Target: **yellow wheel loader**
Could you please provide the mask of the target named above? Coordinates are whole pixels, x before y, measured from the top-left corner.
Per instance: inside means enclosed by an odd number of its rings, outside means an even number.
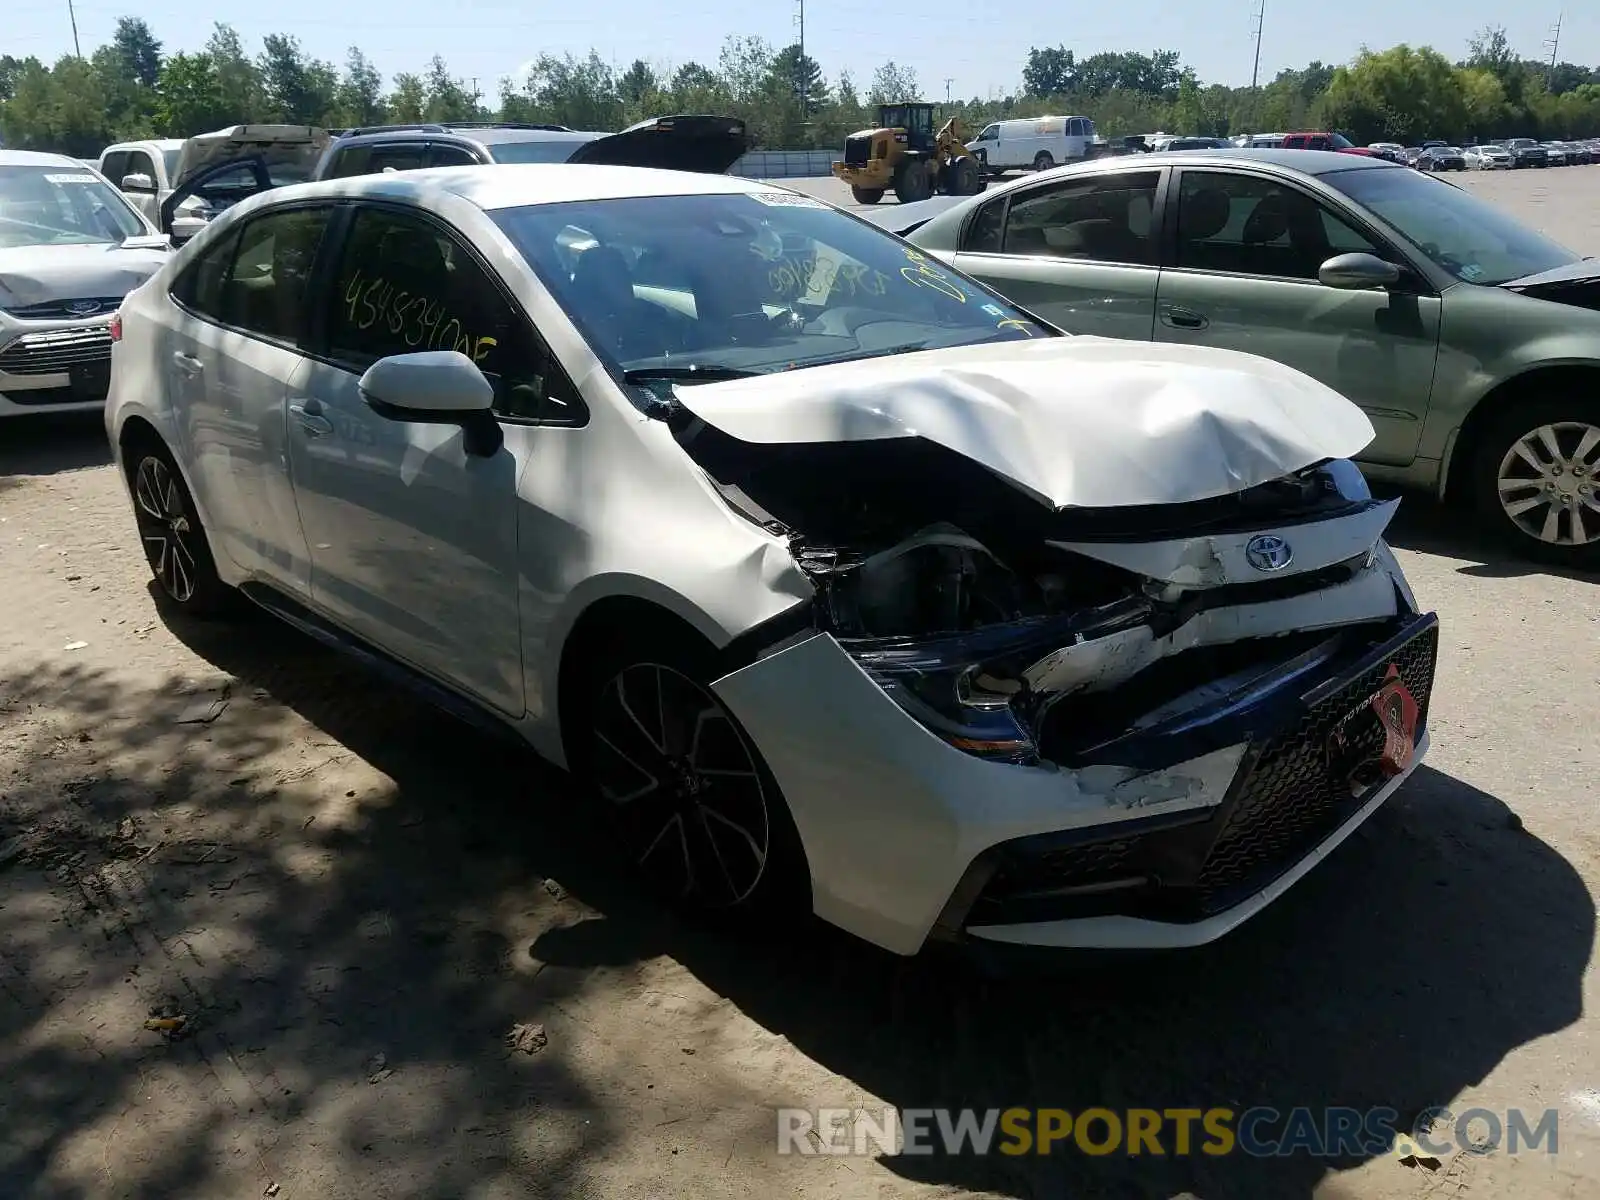
[[[832,174],[849,185],[857,203],[875,204],[891,189],[901,203],[914,203],[936,194],[969,195],[983,191],[985,184],[978,162],[966,151],[967,131],[958,117],[951,117],[935,131],[932,105],[925,102],[880,105],[877,128],[853,132],[846,140],[843,160],[832,163]]]

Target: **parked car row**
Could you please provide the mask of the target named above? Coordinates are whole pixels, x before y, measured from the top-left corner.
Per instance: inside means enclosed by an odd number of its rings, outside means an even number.
[[[125,294],[161,267],[174,245],[183,245],[236,203],[262,191],[306,181],[452,165],[562,162],[656,166],[719,173],[731,166],[748,146],[743,122],[728,117],[660,117],[609,135],[543,125],[478,124],[386,126],[341,132],[294,126],[237,126],[183,140],[128,142],[107,147],[96,164],[54,155],[0,150],[0,416],[100,408],[107,394],[111,352],[110,320]]]

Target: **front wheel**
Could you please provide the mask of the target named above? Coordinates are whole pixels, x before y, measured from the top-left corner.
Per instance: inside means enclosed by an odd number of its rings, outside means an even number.
[[[1474,487],[1478,506],[1485,519],[1523,556],[1555,565],[1581,569],[1600,567],[1600,403],[1585,399],[1543,401],[1519,406],[1495,419],[1479,444],[1474,471]]]
[[[709,652],[664,634],[656,641],[627,637],[604,654],[585,705],[578,769],[598,794],[619,847],[658,895],[701,916],[741,919],[760,913],[796,915],[809,907],[809,884],[799,839],[785,801],[754,743],[707,685],[717,674]]]
[[[218,576],[209,543],[191,495],[168,450],[152,442],[131,448],[127,469],[139,536],[149,565],[162,596],[178,610],[196,616],[212,616],[226,609],[233,592]]]
[[[928,164],[919,160],[906,160],[902,164],[895,177],[895,188],[897,199],[902,203],[915,203],[929,198],[932,191],[932,179]]]
[[[882,199],[885,189],[879,188],[871,188],[856,186],[852,186],[851,190],[853,198],[857,203],[865,205],[875,205]]]

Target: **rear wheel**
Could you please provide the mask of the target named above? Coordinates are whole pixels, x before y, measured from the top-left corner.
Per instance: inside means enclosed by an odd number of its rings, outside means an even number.
[[[221,581],[192,497],[168,450],[152,439],[135,442],[125,457],[136,522],[147,561],[163,597],[180,611],[198,616],[210,616],[225,610],[234,593]]]
[[[851,190],[853,198],[857,203],[865,205],[875,205],[882,199],[885,189],[879,188],[870,188],[858,186],[852,186]]]
[[[1474,465],[1474,489],[1478,507],[1486,521],[1522,555],[1559,566],[1590,570],[1600,565],[1600,403],[1586,399],[1544,401],[1516,406],[1493,421],[1479,444]]]
[[[658,895],[700,915],[740,920],[760,913],[798,915],[809,909],[809,883],[799,839],[786,803],[754,743],[708,686],[717,673],[711,651],[688,636],[664,630],[653,637],[622,637],[606,648],[590,672],[575,765],[598,794],[619,847]]]
[[[1033,162],[1034,171],[1043,171],[1051,169],[1056,165],[1052,155],[1047,151],[1041,151],[1036,156]]]

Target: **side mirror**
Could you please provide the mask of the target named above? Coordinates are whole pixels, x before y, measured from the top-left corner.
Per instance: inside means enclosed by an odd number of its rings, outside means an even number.
[[[1400,268],[1371,254],[1358,252],[1337,255],[1325,261],[1319,269],[1319,280],[1324,286],[1343,290],[1364,290],[1390,287],[1399,282],[1401,275]]]
[[[464,436],[463,447],[471,454],[488,458],[498,451],[503,443],[503,433],[493,413],[494,389],[479,369],[467,356],[455,351],[430,351],[389,356],[374,363],[363,375],[358,385],[365,402],[378,414],[392,420],[461,426]]]
[[[154,193],[156,189],[153,180],[150,175],[143,173],[132,173],[122,177],[119,188],[126,193]]]
[[[175,217],[171,222],[169,233],[174,245],[181,245],[203,231],[207,224],[207,219],[200,217],[186,215]]]

